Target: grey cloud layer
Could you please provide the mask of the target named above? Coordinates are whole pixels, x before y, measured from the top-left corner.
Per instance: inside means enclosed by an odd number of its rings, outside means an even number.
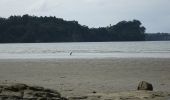
[[[120,21],[123,20],[127,20],[138,19],[142,21],[143,25],[147,28],[147,32],[170,32],[169,23],[170,25],[170,0],[0,0],[0,15],[3,17],[7,17],[11,15],[17,15],[28,14],[42,16],[49,16],[49,15],[63,18],[69,20],[77,20],[82,24],[91,27],[107,26],[110,24],[115,24]]]

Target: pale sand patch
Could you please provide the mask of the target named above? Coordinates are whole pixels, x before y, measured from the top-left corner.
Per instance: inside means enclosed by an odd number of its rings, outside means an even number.
[[[105,94],[107,93],[102,93],[90,94],[86,96],[87,99],[85,100],[169,100],[170,98],[170,93],[166,92],[162,92],[158,91],[157,92],[149,91],[126,91],[124,92],[120,92]]]
[[[131,91],[136,90],[138,83],[143,80],[152,83],[155,91],[165,91],[170,92],[170,59],[152,58],[112,58],[108,59],[52,59],[20,60],[14,59],[16,60],[0,60],[0,82],[3,83],[7,82],[18,83],[22,83],[34,85],[38,85],[58,90],[60,92],[65,96],[69,96],[89,94],[93,92],[102,93],[108,93],[124,91]]]

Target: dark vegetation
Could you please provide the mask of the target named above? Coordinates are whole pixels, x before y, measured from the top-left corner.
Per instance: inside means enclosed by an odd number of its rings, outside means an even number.
[[[117,41],[141,41],[145,40],[145,29],[142,25],[141,27],[141,22],[137,20],[129,21],[122,21],[118,23],[115,25],[105,27],[95,28],[88,28],[87,26],[81,25],[76,21],[66,21],[62,19],[54,17],[40,17],[25,15],[21,16],[11,16],[8,18],[0,18],[0,43],[27,43],[48,42],[88,42]]]
[[[153,33],[149,33],[151,34],[146,34],[145,37],[146,41],[169,41],[170,39],[170,34],[168,33],[155,33],[157,34]]]

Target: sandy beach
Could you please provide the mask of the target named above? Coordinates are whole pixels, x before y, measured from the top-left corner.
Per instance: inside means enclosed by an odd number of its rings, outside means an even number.
[[[111,93],[116,92],[131,91],[136,90],[137,86],[140,81],[147,81],[153,84],[154,91],[165,91],[170,92],[170,59],[168,58],[111,58],[107,58],[105,59],[24,59],[3,59],[0,60],[0,83],[23,83],[27,84],[43,86],[49,88],[58,90],[62,95],[67,96],[75,96],[80,95],[89,94],[93,92],[102,93]]]

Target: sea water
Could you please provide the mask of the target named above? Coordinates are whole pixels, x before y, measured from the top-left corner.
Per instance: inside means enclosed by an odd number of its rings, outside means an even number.
[[[149,58],[170,58],[170,41],[141,41],[139,42],[83,42],[63,43],[18,43],[4,44],[0,44],[0,59],[33,59],[52,58],[50,59],[57,58],[65,58],[69,59],[76,58],[132,58],[136,57]],[[73,52],[72,53],[72,54],[69,53]]]

